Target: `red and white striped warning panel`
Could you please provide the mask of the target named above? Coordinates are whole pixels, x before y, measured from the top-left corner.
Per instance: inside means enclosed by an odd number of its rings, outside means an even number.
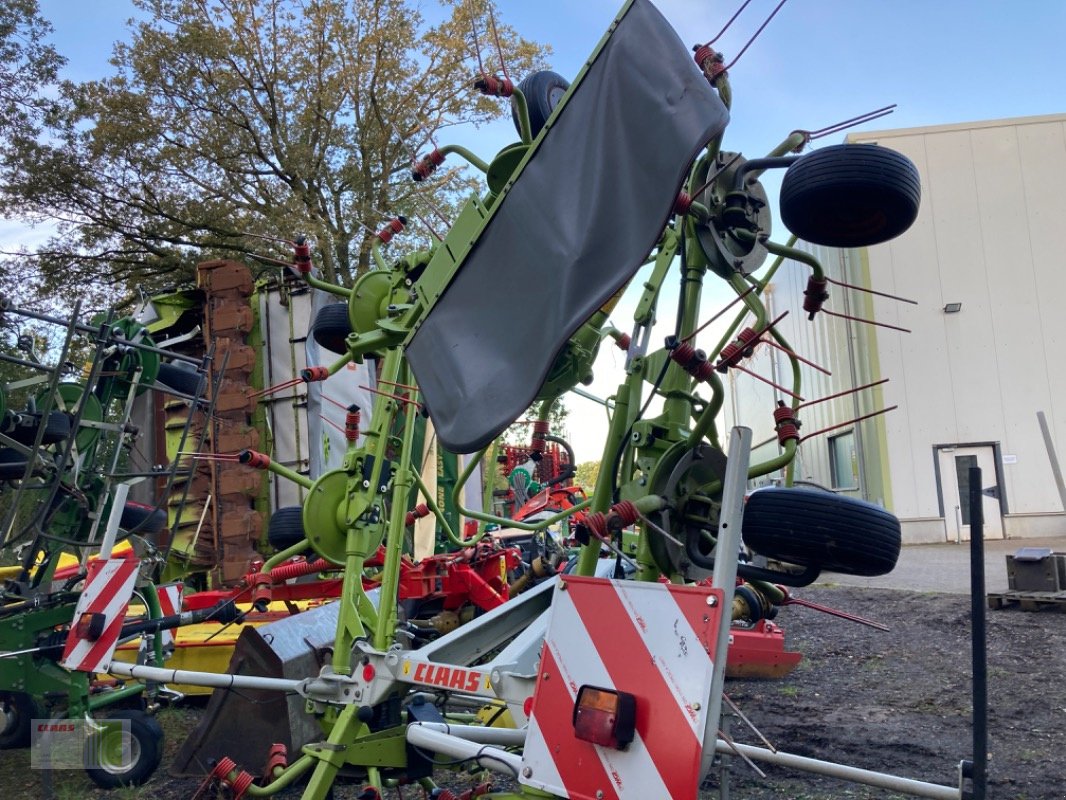
[[[140,562],[130,554],[131,558],[117,558],[89,563],[85,587],[78,601],[61,662],[66,669],[88,672],[102,671],[110,662],[120,634],[127,607],[132,594]]]
[[[708,588],[562,576],[555,592],[533,701],[520,782],[574,800],[606,800],[630,798],[696,798],[710,687],[714,666],[712,661],[722,605],[722,592]]]
[[[157,586],[157,594],[160,607],[160,613],[161,617],[172,616],[181,613],[182,603],[182,597],[184,585],[179,582]],[[173,629],[165,629],[159,633],[164,648],[171,646],[175,640]]]

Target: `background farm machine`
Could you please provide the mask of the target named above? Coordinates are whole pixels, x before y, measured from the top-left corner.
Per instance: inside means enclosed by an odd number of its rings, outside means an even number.
[[[731,96],[723,57],[705,44],[692,57],[648,0],[628,0],[572,85],[549,72],[531,75],[517,87],[499,76],[480,75],[479,90],[512,100],[520,139],[486,162],[459,146],[437,148],[414,165],[413,180],[424,179],[451,154],[484,171],[485,189],[468,200],[443,240],[399,256],[386,249],[406,224],[399,217],[382,228],[372,249],[374,268],[349,287],[327,284],[315,275],[311,242],[293,240],[290,272],[337,302],[318,307],[308,331],[323,350],[283,386],[261,375],[261,389],[233,404],[246,419],[269,408],[269,398],[360,369],[367,398],[339,403],[330,450],[337,460],[316,470],[251,441],[194,450],[220,480],[250,481],[241,464],[289,484],[266,533],[277,551],[249,573],[239,556],[217,576],[263,607],[296,575],[340,570],[336,601],[272,625],[267,649],[262,629],[242,632],[248,657],[227,675],[112,662],[106,671],[120,679],[219,687],[201,730],[179,759],[236,797],[272,795],[304,780],[307,800],[325,798],[338,775],[361,783],[365,799],[413,783],[436,797],[453,796],[434,781],[441,766],[474,766],[506,776],[510,788],[470,790],[491,797],[693,797],[719,750],[819,771],[823,763],[719,738],[724,668],[732,620],[761,621],[824,570],[875,576],[893,569],[901,545],[898,521],[882,509],[847,497],[796,488],[766,489],[744,501],[746,480],[788,469],[799,443],[800,363],[759,300],[782,258],[792,257],[812,267],[804,308],[814,316],[828,297],[824,272],[810,255],[772,240],[769,202],[758,176],[767,169],[784,169],[780,216],[794,235],[815,243],[841,247],[872,245],[902,233],[918,213],[919,187],[914,165],[888,149],[864,145],[830,146],[798,157],[810,134],[794,131],[764,159],[723,150]],[[546,429],[553,402],[586,378],[600,345],[608,337],[627,353],[596,485],[554,501],[550,484],[540,507],[515,519],[494,514],[480,491],[466,492],[500,433],[534,405],[537,418],[528,448],[503,452],[511,476],[545,461],[545,455],[565,465],[537,481],[548,485],[574,463]],[[723,374],[769,343],[787,352],[794,370],[773,413],[781,455],[752,465],[750,431],[718,432]],[[534,541],[565,520],[574,553],[527,580],[513,599],[508,581],[533,559],[490,542],[490,525],[525,532]],[[701,295],[708,276],[733,288],[742,309],[718,345],[701,351]],[[458,472],[442,496],[422,479],[420,432],[427,416]],[[961,797],[963,791],[850,768],[847,777],[930,797]],[[662,347],[652,349],[651,328],[671,274],[678,276],[676,323]],[[630,334],[607,321],[618,296],[646,265]],[[290,722],[287,743],[233,711],[236,696]],[[452,554],[411,559],[427,543],[408,531],[421,517],[453,548]],[[464,568],[474,617],[461,626],[444,616]],[[531,295],[518,312],[509,300],[513,284],[537,273],[554,292]],[[174,525],[171,551],[191,565],[204,541]],[[224,371],[210,371],[214,419],[227,411]],[[538,338],[496,335],[524,323],[545,334]],[[231,538],[236,549],[260,537],[247,528]],[[212,546],[231,541],[216,515]],[[243,506],[261,496],[249,481]]]

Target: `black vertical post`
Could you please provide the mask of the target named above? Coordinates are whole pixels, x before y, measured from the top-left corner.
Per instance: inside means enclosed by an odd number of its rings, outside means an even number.
[[[986,610],[983,529],[983,503],[981,469],[972,466],[969,470],[969,492],[971,551],[972,678],[973,684],[973,751],[972,796],[974,800],[986,800],[988,742],[987,723],[987,677]]]

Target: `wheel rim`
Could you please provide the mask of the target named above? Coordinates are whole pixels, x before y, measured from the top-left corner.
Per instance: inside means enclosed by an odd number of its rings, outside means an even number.
[[[132,733],[121,728],[112,728],[103,734],[96,756],[96,768],[112,775],[122,775],[127,773],[136,765],[141,755],[141,746],[138,740]]]

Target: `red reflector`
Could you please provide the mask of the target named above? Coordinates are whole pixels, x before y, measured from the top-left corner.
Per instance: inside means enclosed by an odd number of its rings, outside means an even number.
[[[636,700],[635,696],[629,693],[594,687],[585,685],[579,689],[575,703],[573,718],[575,736],[579,739],[603,746],[623,750],[634,739]]]
[[[362,677],[365,682],[371,682],[374,678],[376,674],[376,670],[372,664],[368,664],[363,667],[362,673]]]
[[[531,714],[533,703],[533,697],[531,696],[524,701],[523,710],[524,713],[528,718]]]
[[[104,613],[96,612],[86,612],[81,615],[76,625],[76,634],[78,638],[85,639],[94,642],[98,640],[105,630],[107,620]]]

